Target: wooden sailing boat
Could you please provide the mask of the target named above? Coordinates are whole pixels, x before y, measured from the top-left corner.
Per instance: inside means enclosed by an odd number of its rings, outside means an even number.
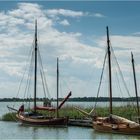
[[[98,117],[98,116],[93,119],[93,128],[97,131],[111,133],[116,133],[127,134],[131,135],[138,134],[139,136],[140,132],[140,124],[133,121],[131,121],[122,117],[115,115],[113,115],[112,106],[112,81],[111,64],[111,55],[110,44],[109,35],[108,26],[107,29],[107,41],[108,49],[107,47],[108,60],[109,76],[109,85],[110,101],[110,113],[109,117]],[[138,116],[139,114],[139,110],[138,99],[136,83],[135,72],[134,63],[133,54],[132,56],[132,62],[133,68],[134,78],[136,93],[137,100]]]
[[[35,69],[34,74],[34,104],[33,111],[28,113],[24,111],[24,105],[21,106],[17,112],[16,116],[18,120],[24,124],[33,125],[41,125],[45,126],[54,125],[67,125],[68,121],[68,117],[59,117],[59,110],[65,102],[71,95],[71,92],[67,95],[65,99],[64,99],[59,106],[58,102],[59,88],[59,68],[58,57],[57,60],[57,107],[55,108],[51,106],[48,107],[44,106],[37,106],[36,101],[37,103],[37,97],[36,99],[37,93],[37,58],[38,54],[37,33],[37,20],[35,23],[35,39],[34,56],[35,54],[34,59],[35,60],[34,65]],[[55,117],[51,117],[45,116],[38,112],[37,110],[42,110],[51,111],[55,113],[56,113],[56,115]]]

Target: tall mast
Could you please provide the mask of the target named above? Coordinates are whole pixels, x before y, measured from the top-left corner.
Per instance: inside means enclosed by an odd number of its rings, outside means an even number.
[[[59,117],[58,106],[58,100],[59,96],[58,98],[59,92],[59,59],[57,57],[57,119]]]
[[[140,119],[139,118],[140,114],[139,107],[138,95],[137,90],[137,85],[135,71],[135,64],[133,56],[133,53],[131,51],[131,57],[132,61],[131,59],[132,63],[133,70],[134,82],[135,87],[136,99],[137,103],[138,117],[139,122],[140,124]]]
[[[108,56],[108,60],[109,74],[109,87],[110,101],[110,114],[112,114],[112,81],[111,68],[111,55],[110,46],[109,33],[108,26],[106,27],[107,31],[107,48]]]
[[[36,99],[37,85],[37,20],[35,20],[35,48],[34,46],[35,52],[35,65],[34,78],[34,111],[36,114]]]

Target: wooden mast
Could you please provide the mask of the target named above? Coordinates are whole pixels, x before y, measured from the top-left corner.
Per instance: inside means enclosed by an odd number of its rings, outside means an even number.
[[[133,71],[134,81],[135,89],[136,97],[137,105],[138,115],[138,120],[140,124],[140,118],[139,117],[140,117],[139,104],[138,98],[137,85],[136,79],[135,68],[135,63],[134,65],[135,61],[134,63],[133,53],[131,51],[131,57],[132,61],[131,59],[132,63]]]
[[[35,65],[34,78],[34,111],[36,114],[36,99],[37,85],[37,20],[35,20],[35,48],[34,46],[35,52]]]
[[[109,87],[110,101],[110,114],[112,114],[112,81],[111,68],[111,55],[110,46],[109,33],[108,26],[106,27],[107,31],[107,48],[108,56],[108,60],[109,74]]]
[[[58,119],[59,115],[58,108],[58,100],[59,96],[58,98],[59,92],[59,59],[57,57],[57,114],[56,114]]]

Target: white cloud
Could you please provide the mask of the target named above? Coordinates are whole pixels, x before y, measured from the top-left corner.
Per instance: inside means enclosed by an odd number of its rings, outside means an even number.
[[[98,18],[104,18],[105,16],[103,14],[99,13],[92,13],[88,12],[76,11],[64,9],[50,9],[46,11],[46,14],[50,17],[54,18],[55,16],[55,18],[59,16],[72,17],[79,17],[88,16],[86,17],[90,16]]]
[[[12,16],[12,17],[25,18],[23,19],[33,21],[38,17],[40,17],[44,15],[44,11],[40,9],[43,8],[39,5],[34,3],[35,4],[29,3],[18,3],[18,9],[8,11],[8,14]]]
[[[50,9],[46,11],[47,15],[51,17],[57,16],[60,15],[68,17],[79,17],[84,16],[84,13],[81,11],[76,11],[64,9]]]
[[[64,19],[64,20],[59,22],[59,24],[66,26],[69,26],[71,24],[67,21],[69,20]]]
[[[134,32],[136,33],[132,33],[132,35],[139,36],[140,34],[140,32]]]
[[[93,16],[99,18],[104,18],[105,16],[103,14],[99,13],[94,13]]]
[[[94,13],[86,12],[82,15],[88,17],[101,18],[105,18],[106,16],[101,13]]]
[[[21,76],[22,72],[21,74],[23,66],[22,65],[23,63],[16,62],[14,61],[10,61],[10,64],[7,60],[6,62],[0,62],[0,69],[6,72],[6,74],[7,72],[9,76]]]

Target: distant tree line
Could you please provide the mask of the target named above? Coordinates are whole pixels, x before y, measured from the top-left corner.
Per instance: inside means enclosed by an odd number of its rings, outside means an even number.
[[[72,101],[75,102],[73,101],[78,102],[78,101],[81,102],[79,101],[84,102],[93,102],[97,101],[100,102],[104,102],[109,101],[109,98],[107,97],[97,97],[99,98],[93,97],[72,97],[74,98],[69,98],[68,101]],[[31,98],[23,98],[25,99],[21,98],[0,98],[0,102],[11,102],[15,101],[16,102],[27,101],[31,101],[31,102],[35,99]],[[136,97],[129,97],[123,98],[117,97],[113,97],[112,100],[115,101],[136,101]],[[45,101],[45,98],[37,98],[37,101]],[[54,98],[49,99],[52,101],[56,101],[56,99]],[[64,98],[59,98],[59,101],[62,101],[63,99]],[[140,101],[140,96],[139,99]]]

